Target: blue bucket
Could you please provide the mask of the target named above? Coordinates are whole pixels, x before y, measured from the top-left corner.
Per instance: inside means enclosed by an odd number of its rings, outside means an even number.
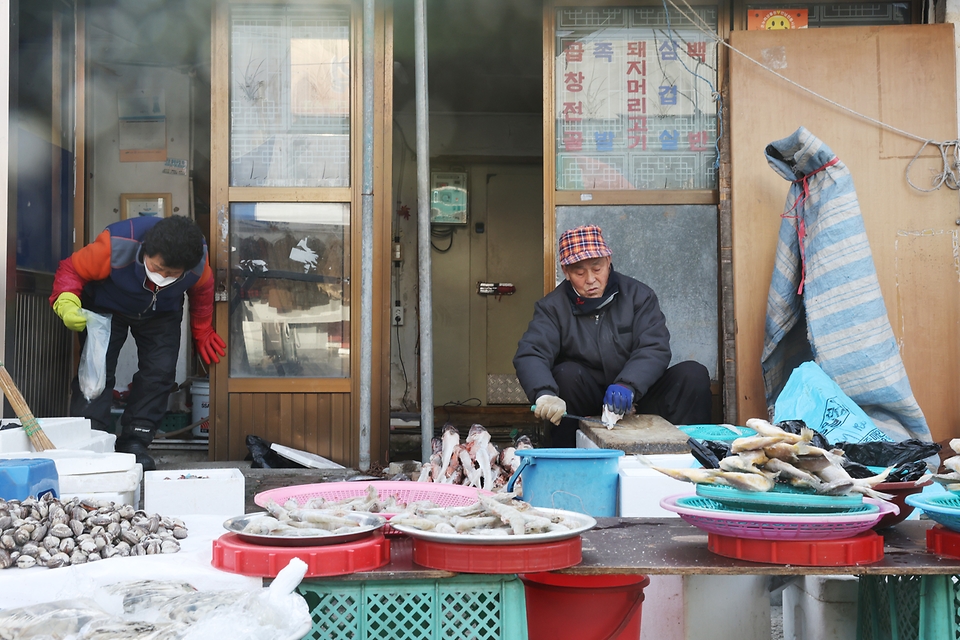
[[[549,448],[545,449],[523,449],[515,452],[521,459],[521,464],[508,483],[506,491],[512,491],[517,479],[522,475],[522,488],[523,500],[536,507],[564,509],[599,517],[616,516],[619,471],[617,459],[625,454],[620,450],[602,449]]]

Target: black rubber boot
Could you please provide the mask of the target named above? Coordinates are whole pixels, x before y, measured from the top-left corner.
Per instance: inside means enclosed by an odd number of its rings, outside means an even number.
[[[121,433],[117,440],[115,448],[116,452],[131,453],[135,455],[137,463],[141,464],[144,472],[156,470],[156,463],[149,453],[148,448],[154,437],[157,427],[143,423],[134,423],[123,426]]]

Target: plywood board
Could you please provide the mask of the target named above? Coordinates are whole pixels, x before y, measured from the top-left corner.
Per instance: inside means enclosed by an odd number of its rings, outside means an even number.
[[[960,435],[960,394],[955,393],[960,376],[960,275],[956,264],[958,204],[956,193],[945,188],[924,194],[908,185],[904,170],[922,143],[853,114],[837,104],[921,137],[949,140],[957,138],[956,70],[953,25],[913,25],[909,26],[737,32],[730,35],[731,52],[730,85],[734,296],[739,421],[767,414],[760,360],[762,350],[767,298],[780,219],[790,184],[768,167],[763,151],[767,144],[788,136],[803,125],[828,145],[849,168],[852,173],[888,314],[915,394],[936,439]],[[927,153],[910,170],[916,184],[929,180],[935,160]],[[786,81],[747,59],[744,55],[778,71]],[[802,90],[799,84],[837,103],[833,104]]]

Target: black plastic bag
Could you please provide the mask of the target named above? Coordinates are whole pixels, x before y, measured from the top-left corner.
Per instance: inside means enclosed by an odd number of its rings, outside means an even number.
[[[919,461],[939,453],[941,447],[938,443],[926,442],[916,439],[909,439],[899,442],[878,441],[859,443],[849,443],[843,442],[837,443],[835,447],[843,450],[847,458],[863,465],[879,467],[889,467]]]
[[[775,426],[789,433],[800,435],[803,428],[809,428],[803,420],[787,420],[776,423]],[[817,447],[828,450],[832,447],[824,436],[814,429],[810,428],[814,435],[811,444]]]
[[[927,473],[927,466],[926,462],[922,460],[901,464],[893,470],[889,475],[886,482],[901,482],[917,480]]]
[[[730,455],[730,444],[725,442],[704,440],[703,441],[690,437],[687,442],[695,459],[705,468],[719,468],[719,461],[724,458]]]
[[[927,465],[923,460],[910,462],[901,464],[891,470],[884,482],[904,482],[917,480],[927,472]],[[876,472],[863,465],[852,461],[845,457],[843,459],[843,467],[852,478],[865,478],[877,475]]]
[[[844,470],[849,474],[851,478],[857,479],[868,478],[877,475],[876,473],[865,466],[849,459],[850,458],[842,457],[841,464]]]
[[[268,469],[279,468],[307,468],[302,465],[281,456],[271,449],[271,443],[255,435],[248,435],[245,440],[249,453],[248,458],[252,460],[251,468],[264,468]]]

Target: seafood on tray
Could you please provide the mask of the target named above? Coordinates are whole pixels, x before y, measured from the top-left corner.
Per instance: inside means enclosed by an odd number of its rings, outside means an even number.
[[[658,471],[676,479],[699,484],[712,484],[730,486],[743,491],[763,492],[773,490],[777,483],[784,483],[801,490],[822,495],[842,495],[857,493],[880,499],[892,499],[890,495],[876,491],[873,487],[885,481],[891,469],[870,477],[859,479],[852,478],[842,465],[844,451],[837,449],[828,450],[812,445],[814,431],[804,426],[799,434],[786,431],[762,419],[749,419],[745,425],[756,431],[756,435],[738,438],[731,443],[731,454],[720,460],[718,469],[699,468],[673,469],[651,466]]]
[[[368,485],[364,494],[337,500],[326,499],[321,496],[314,497],[308,500],[301,505],[294,499],[287,500],[282,506],[288,510],[301,509],[330,509],[344,511],[354,511],[374,514],[385,513],[400,513],[413,507],[398,499],[394,494],[381,496],[374,484]],[[423,501],[428,506],[438,506],[431,501]]]
[[[454,507],[417,508],[410,512],[395,516],[391,521],[392,526],[398,525],[436,533],[481,536],[515,536],[570,531],[583,524],[579,521],[571,519],[567,516],[543,512],[525,502],[514,500],[516,494],[503,492],[488,496],[478,496],[478,502],[470,505]]]
[[[955,438],[949,441],[949,446],[956,455],[944,460],[942,464],[948,471],[947,473],[937,474],[932,475],[933,480],[941,484],[949,491],[956,493],[960,493],[960,438]]]
[[[320,537],[359,532],[372,529],[369,525],[365,525],[350,515],[358,512],[345,509],[330,508],[324,509],[310,509],[292,505],[282,506],[270,500],[266,505],[267,513],[249,520],[240,532],[252,535],[302,537]]]
[[[529,438],[523,435],[518,438],[515,447],[506,447],[500,451],[491,441],[490,433],[481,425],[475,424],[470,427],[465,443],[461,443],[459,430],[448,422],[443,428],[441,437],[433,439],[431,460],[422,466],[418,481],[465,485],[491,491],[498,491],[503,489],[520,464],[520,458],[514,454],[517,449],[533,448]]]

